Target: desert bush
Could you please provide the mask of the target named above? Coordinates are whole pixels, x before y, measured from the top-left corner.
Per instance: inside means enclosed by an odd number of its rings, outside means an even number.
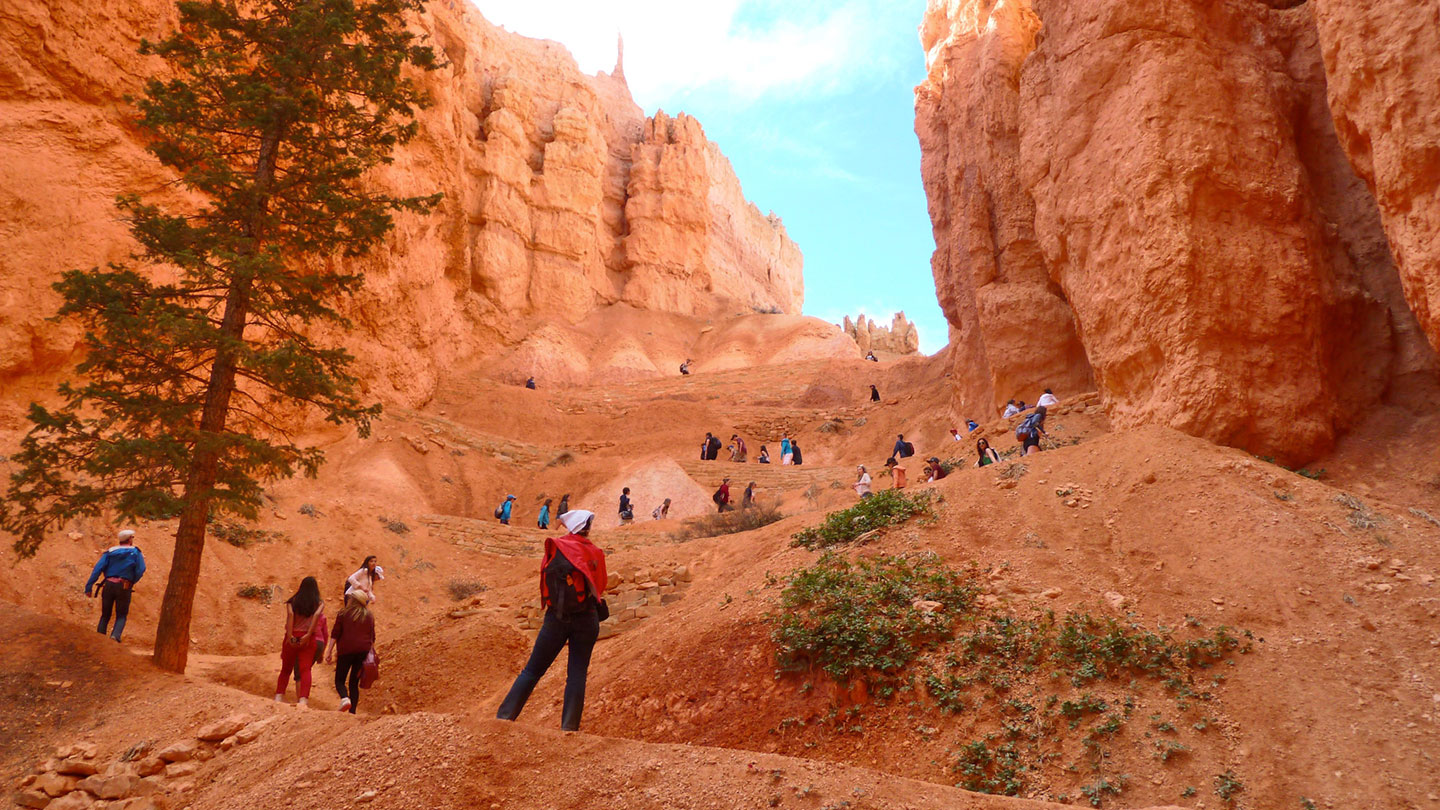
[[[1334,501],[1350,511],[1346,520],[1355,528],[1364,530],[1376,528],[1381,523],[1381,518],[1371,511],[1368,506],[1354,496],[1347,493],[1343,493],[1335,496]]]
[[[912,496],[901,490],[887,489],[861,500],[852,507],[829,514],[819,526],[808,528],[794,534],[792,545],[814,549],[852,542],[869,532],[903,522],[913,516],[930,512],[930,492],[922,491]]]
[[[1438,519],[1423,509],[1413,507],[1408,510],[1411,514],[1440,528],[1440,519]]]
[[[776,506],[757,504],[751,508],[734,510],[721,513],[710,513],[684,521],[678,531],[672,533],[671,539],[677,542],[687,542],[695,539],[741,533],[760,528],[777,522],[785,517]]]
[[[574,463],[576,459],[575,455],[569,451],[561,451],[546,463],[545,468],[551,468],[561,466],[567,466]]]
[[[824,555],[816,564],[791,575],[781,595],[781,610],[770,615],[777,669],[783,672],[818,667],[841,682],[862,675],[868,680],[888,680],[924,650],[932,647],[949,636],[956,617],[970,609],[979,590],[972,578],[946,568],[937,555],[886,556],[854,562],[832,552]],[[924,612],[914,604],[922,600],[940,603],[934,612]]]
[[[264,586],[248,583],[244,583],[237,588],[236,595],[240,598],[257,600],[269,605],[273,598],[273,589],[269,586]]]
[[[379,516],[378,520],[380,524],[390,531],[397,534],[407,534],[411,529],[403,521],[383,516]]]
[[[489,586],[477,580],[451,579],[447,586],[451,597],[455,601],[462,601],[487,590]]]
[[[288,538],[281,532],[262,530],[231,521],[217,521],[210,526],[209,531],[211,536],[238,548],[243,548],[257,544],[274,542]]]

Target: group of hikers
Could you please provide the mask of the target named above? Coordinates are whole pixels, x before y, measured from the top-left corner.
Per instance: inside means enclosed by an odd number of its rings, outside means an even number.
[[[736,463],[748,463],[748,447],[743,438],[736,434],[732,434],[729,444],[725,444],[716,436],[708,431],[700,446],[700,459],[707,461],[718,460],[722,444],[728,453],[729,461]],[[780,441],[781,466],[797,466],[803,464],[803,453],[797,441],[786,434]],[[761,464],[772,464],[768,446],[761,445],[756,461]]]
[[[327,618],[318,582],[312,575],[303,578],[297,590],[286,602],[285,632],[281,650],[281,665],[274,696],[275,702],[283,702],[292,674],[296,682],[297,705],[307,705],[311,687],[311,670],[315,662],[322,660],[335,665],[334,682],[341,712],[355,713],[359,703],[361,689],[369,687],[378,676],[378,658],[375,653],[376,631],[372,606],[376,600],[375,587],[385,576],[374,555],[365,557],[361,567],[345,579],[341,606],[332,628]]]

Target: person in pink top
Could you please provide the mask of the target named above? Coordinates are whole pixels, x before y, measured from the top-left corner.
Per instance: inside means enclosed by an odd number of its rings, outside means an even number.
[[[278,678],[274,698],[275,702],[283,702],[293,668],[297,674],[296,692],[298,705],[307,705],[311,684],[311,671],[316,653],[315,640],[324,619],[323,606],[317,581],[314,577],[304,577],[296,593],[286,601],[286,626],[281,652],[281,671]]]

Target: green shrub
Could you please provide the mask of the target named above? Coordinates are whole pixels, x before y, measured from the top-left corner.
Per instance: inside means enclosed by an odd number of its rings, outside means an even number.
[[[890,489],[878,492],[849,508],[828,514],[819,526],[808,528],[794,534],[792,545],[815,549],[853,542],[869,532],[903,522],[914,515],[929,513],[930,493],[924,490],[912,496],[902,490]]]
[[[678,542],[686,542],[694,539],[719,536],[746,532],[766,526],[782,520],[784,516],[775,505],[757,505],[747,508],[720,513],[714,512],[684,521],[679,530],[671,534],[671,540]]]
[[[886,556],[854,562],[829,552],[814,565],[791,575],[782,593],[780,612],[770,615],[777,667],[783,672],[818,667],[842,682],[861,675],[874,683],[884,683],[922,652],[950,636],[956,620],[973,606],[978,590],[973,578],[945,568],[936,554]],[[921,600],[939,602],[940,608],[928,614],[914,605]]]

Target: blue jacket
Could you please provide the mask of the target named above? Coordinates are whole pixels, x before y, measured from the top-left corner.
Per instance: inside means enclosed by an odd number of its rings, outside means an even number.
[[[143,555],[139,549],[132,545],[118,545],[111,548],[104,553],[94,567],[85,587],[88,592],[101,578],[118,577],[136,583],[143,577],[146,567]]]
[[[507,499],[501,508],[502,520],[510,520],[512,513],[512,501]]]
[[[547,528],[550,520],[550,507],[547,505],[543,505],[540,510],[537,517],[537,523],[540,528]]]
[[[791,442],[787,439],[782,439],[781,445],[781,449],[782,455],[786,455],[791,453]]]

